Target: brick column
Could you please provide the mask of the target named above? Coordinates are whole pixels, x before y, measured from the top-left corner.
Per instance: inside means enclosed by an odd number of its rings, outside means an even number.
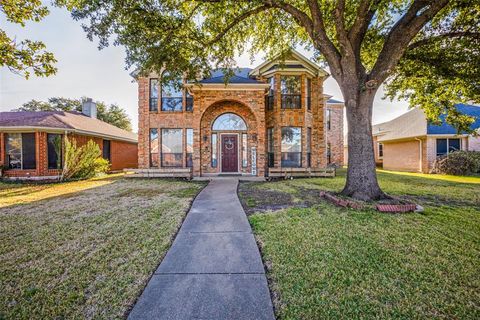
[[[149,91],[149,79],[141,77],[142,78],[138,78],[138,121],[138,168],[148,168],[150,164],[149,163],[149,153],[150,149],[149,142],[149,131],[150,127],[149,120],[149,107],[148,103]]]

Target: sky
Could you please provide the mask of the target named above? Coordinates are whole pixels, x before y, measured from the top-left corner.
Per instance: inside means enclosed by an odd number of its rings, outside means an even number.
[[[10,37],[16,36],[18,40],[28,39],[45,42],[48,51],[52,52],[57,60],[56,66],[58,70],[57,74],[46,78],[32,75],[28,80],[11,72],[6,68],[0,69],[0,111],[7,111],[19,107],[24,103],[33,99],[44,101],[51,97],[79,98],[84,96],[110,104],[114,103],[125,109],[131,120],[134,131],[138,128],[137,103],[137,85],[129,74],[132,70],[125,70],[125,48],[111,46],[98,51],[98,42],[88,40],[81,26],[81,22],[74,21],[66,9],[50,8],[50,14],[40,22],[28,22],[24,28],[19,25],[11,24],[5,21],[5,17],[0,16],[0,24]],[[390,120],[408,111],[408,104],[404,101],[382,100],[383,93],[380,87],[374,102],[373,119],[374,124]],[[330,76],[324,84],[324,93],[331,95],[335,99],[344,101],[341,92],[335,80]],[[248,55],[244,54],[236,59],[239,67],[254,67],[263,62],[261,55],[252,63]],[[307,57],[312,57],[312,52],[298,50]]]

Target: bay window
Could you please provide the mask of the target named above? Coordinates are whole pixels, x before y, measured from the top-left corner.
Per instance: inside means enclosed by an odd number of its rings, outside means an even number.
[[[301,80],[300,76],[281,76],[281,109],[301,109]]]
[[[161,142],[162,146],[161,155],[161,163],[162,167],[182,167],[183,151],[183,138],[182,129],[161,129]]]
[[[186,167],[193,167],[193,129],[186,129]]]
[[[267,154],[268,160],[267,158],[268,163],[268,167],[273,167],[275,166],[274,161],[274,128],[268,128],[267,131]]]
[[[302,129],[299,127],[283,127],[281,131],[282,138],[281,145],[281,167],[302,167]]]
[[[150,79],[149,90],[149,110],[152,111],[158,111],[158,103],[159,87],[159,83],[157,78],[152,78]]]
[[[149,156],[150,160],[150,167],[158,167],[159,165],[159,140],[158,129],[154,128],[153,128],[151,129],[150,130],[150,134],[149,138],[150,144]]]

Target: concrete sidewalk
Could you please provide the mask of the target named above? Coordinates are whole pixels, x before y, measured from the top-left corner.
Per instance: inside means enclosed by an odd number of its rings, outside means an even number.
[[[129,315],[128,319],[274,319],[273,308],[261,258],[245,214],[237,196],[237,179],[231,178],[211,181],[195,200],[172,246]]]

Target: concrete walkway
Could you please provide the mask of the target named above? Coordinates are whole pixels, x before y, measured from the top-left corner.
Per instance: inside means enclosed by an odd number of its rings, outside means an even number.
[[[274,319],[272,304],[261,258],[245,214],[237,196],[237,178],[212,180],[207,187],[197,196],[172,246],[156,271],[130,314],[128,319],[263,319]]]

